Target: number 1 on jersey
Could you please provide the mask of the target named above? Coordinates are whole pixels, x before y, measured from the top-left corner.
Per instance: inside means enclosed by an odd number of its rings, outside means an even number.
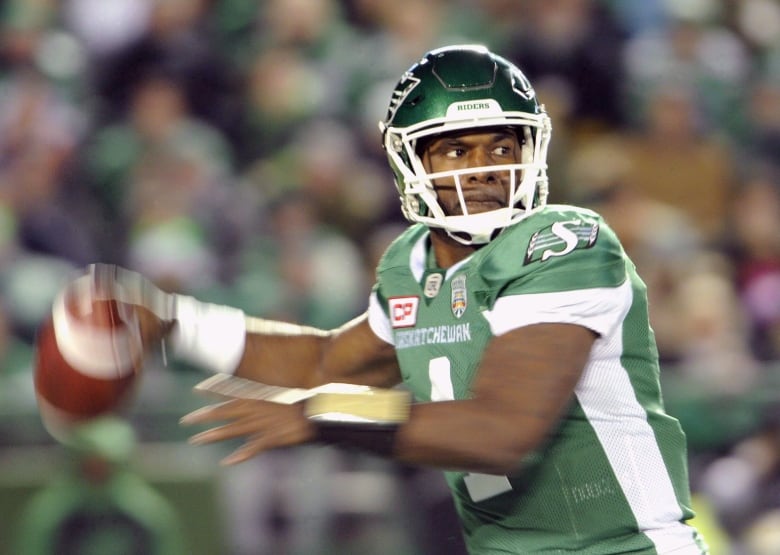
[[[473,502],[479,502],[511,490],[511,484],[506,476],[473,473],[469,473],[464,478],[464,482]],[[451,377],[451,363],[447,357],[437,357],[429,361],[428,373],[431,386],[431,401],[435,402],[439,401],[454,400],[454,390]]]

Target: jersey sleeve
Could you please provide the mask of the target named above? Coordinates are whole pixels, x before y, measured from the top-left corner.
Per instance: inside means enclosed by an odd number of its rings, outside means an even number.
[[[387,313],[384,311],[376,286],[369,297],[368,316],[368,322],[370,327],[377,337],[390,344],[394,344],[391,323]]]
[[[506,239],[487,261],[482,275],[492,296],[484,314],[496,336],[516,328],[535,323],[569,323],[585,326],[602,336],[608,334],[625,316],[631,303],[632,289],[626,265],[631,264],[615,235],[598,216],[590,212],[556,212],[536,221],[533,228],[521,230]]]
[[[424,226],[417,224],[408,228],[392,241],[379,260],[376,271],[376,280],[369,298],[368,317],[368,322],[373,332],[382,340],[392,345],[395,344],[389,312],[387,288],[387,283],[397,279],[399,274],[404,276],[408,271],[410,253],[426,230]]]
[[[536,323],[566,323],[584,326],[603,336],[608,335],[625,316],[630,306],[632,293],[630,285],[627,281],[615,288],[596,288],[561,292],[506,295],[498,298],[492,308],[483,313],[491,328],[493,335],[500,335],[517,328]]]

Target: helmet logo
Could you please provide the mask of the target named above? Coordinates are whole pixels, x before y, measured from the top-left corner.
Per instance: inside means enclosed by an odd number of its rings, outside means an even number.
[[[512,90],[525,99],[530,100],[535,97],[535,92],[528,79],[521,73],[516,71],[512,73]]]
[[[404,102],[410,93],[420,84],[421,80],[413,75],[409,70],[402,77],[392,94],[388,110],[387,119],[388,122],[393,120],[399,108]]]
[[[484,102],[469,102],[471,103],[466,103],[457,107],[457,110],[459,111],[468,110],[466,111],[476,110],[480,110],[489,108],[491,104]]]
[[[449,118],[477,117],[482,116],[501,116],[502,110],[498,102],[494,99],[486,99],[474,100],[457,102],[453,103],[448,107],[446,115]]]

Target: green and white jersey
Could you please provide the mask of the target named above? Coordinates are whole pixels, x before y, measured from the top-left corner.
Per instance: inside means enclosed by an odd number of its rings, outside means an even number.
[[[657,350],[648,319],[646,289],[613,232],[595,212],[568,206],[550,206],[503,231],[497,238],[445,272],[434,265],[426,226],[413,225],[391,244],[381,260],[369,309],[369,322],[376,335],[395,346],[405,384],[419,401],[441,401],[467,398],[486,345],[494,337],[528,324],[547,322],[571,323],[591,328],[598,336],[568,412],[544,446],[527,458],[512,477],[446,471],[470,552],[474,554],[654,554],[659,553],[702,554],[695,529],[684,523],[692,517],[688,488],[685,437],[677,421],[665,413],[660,392]],[[524,372],[522,359],[505,372]]]

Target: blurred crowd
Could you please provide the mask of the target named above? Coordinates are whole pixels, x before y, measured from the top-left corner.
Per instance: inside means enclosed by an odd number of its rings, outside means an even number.
[[[404,224],[376,125],[384,116],[390,91],[402,72],[428,49],[455,42],[482,42],[524,69],[551,116],[554,128],[550,154],[551,202],[580,204],[599,210],[618,233],[649,287],[652,320],[663,361],[669,409],[678,413],[691,439],[692,483],[724,552],[757,555],[780,552],[780,213],[780,1],[769,0],[201,0],[0,0],[0,374],[29,372],[34,333],[59,285],[91,261],[116,262],[152,277],[165,288],[239,306],[256,315],[332,327],[363,311],[377,257]]]

